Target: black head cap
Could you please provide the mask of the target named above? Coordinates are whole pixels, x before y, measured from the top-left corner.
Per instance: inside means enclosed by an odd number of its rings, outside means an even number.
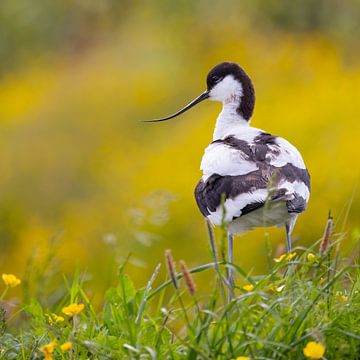
[[[218,83],[227,76],[231,75],[242,84],[243,94],[241,102],[237,110],[240,115],[246,120],[250,119],[253,113],[255,102],[255,95],[254,88],[252,82],[250,78],[246,73],[237,63],[228,62],[224,62],[217,65],[208,73],[207,78],[207,86],[208,92]]]

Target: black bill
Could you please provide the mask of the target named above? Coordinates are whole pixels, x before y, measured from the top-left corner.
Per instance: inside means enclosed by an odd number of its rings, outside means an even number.
[[[164,118],[149,120],[142,120],[145,122],[158,122],[168,120],[176,117],[181,114],[185,112],[197,104],[206,99],[209,98],[209,94],[208,91],[205,91],[205,92],[191,102],[182,109],[172,115],[169,116]]]

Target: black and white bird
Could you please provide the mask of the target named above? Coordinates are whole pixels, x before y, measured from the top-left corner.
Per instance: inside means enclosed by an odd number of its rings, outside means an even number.
[[[291,251],[291,234],[298,215],[305,211],[310,196],[310,176],[299,151],[286,140],[257,128],[250,126],[250,120],[253,113],[255,102],[254,88],[251,79],[237,63],[224,62],[215,66],[207,75],[207,90],[180,111],[165,118],[147,121],[153,122],[169,120],[183,113],[195,105],[206,99],[222,102],[223,107],[217,119],[211,144],[205,149],[200,168],[204,174],[195,189],[195,197],[200,211],[213,225],[218,226],[225,222],[228,230],[228,250],[229,262],[233,263],[233,234],[238,234],[259,227],[277,226],[286,228],[287,252]],[[229,269],[229,282],[233,285],[233,273]]]

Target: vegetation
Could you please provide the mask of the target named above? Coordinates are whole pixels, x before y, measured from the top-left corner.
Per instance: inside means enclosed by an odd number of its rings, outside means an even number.
[[[347,256],[341,255],[340,247],[343,236],[339,234],[332,236],[332,223],[329,219],[323,238],[308,249],[297,247],[293,253],[274,257],[268,253],[269,270],[266,274],[253,276],[238,266],[219,259],[212,232],[210,238],[213,262],[188,270],[184,261],[180,262],[181,272],[176,273],[176,265],[169,250],[165,255],[169,279],[155,287],[154,283],[159,274],[160,263],[145,287],[137,290],[126,272],[126,263],[119,268],[117,284],[107,290],[102,309],[97,312],[93,308],[83,276],[76,275],[70,284],[65,278],[67,291],[54,309],[44,308],[35,298],[20,306],[20,310],[7,320],[3,309],[1,317],[0,356],[4,359],[34,359],[43,356],[47,359],[269,359],[345,359],[358,359],[360,348],[360,294],[359,241]],[[196,289],[196,278],[200,272],[211,271],[215,278],[204,295],[199,296]],[[233,299],[228,297],[228,285],[225,272],[228,267],[234,268],[237,278]],[[20,335],[14,335],[5,329],[20,316],[25,321]],[[22,286],[17,278],[6,274],[4,281],[7,285],[5,292],[12,286]]]
[[[59,0],[47,0],[30,4],[25,0],[2,0],[0,7],[0,37],[2,45],[0,49],[0,76],[10,69],[19,66],[33,58],[43,57],[50,58],[64,54],[70,56],[81,53],[86,53],[94,44],[101,43],[113,34],[121,31],[126,18],[134,18],[140,12],[144,10],[156,16],[171,18],[174,22],[181,18],[185,22],[192,20],[199,22],[206,16],[215,19],[221,19],[235,15],[239,22],[250,22],[253,27],[261,31],[286,31],[302,33],[311,32],[322,32],[332,36],[344,44],[358,46],[358,38],[360,31],[358,24],[360,9],[359,1],[353,0],[340,1],[334,0],[322,0],[315,2],[308,0],[295,0],[290,3],[285,0],[281,0],[268,2],[260,0],[245,0],[240,3],[234,0],[224,0],[220,6],[215,1],[199,2],[184,1],[172,2],[160,0],[149,3],[133,4],[127,0],[80,1],[76,0],[63,1]]]
[[[354,162],[360,128],[360,108],[354,99],[360,87],[360,67],[354,50],[352,60],[345,56],[341,46],[323,34],[306,32],[300,36],[292,33],[264,32],[236,16],[224,16],[233,8],[209,8],[206,17],[197,17],[190,11],[169,12],[168,16],[144,5],[132,8],[131,15],[122,21],[120,29],[76,56],[68,56],[60,52],[54,58],[32,57],[11,72],[7,71],[0,83],[0,247],[1,272],[27,273],[29,256],[33,265],[45,261],[47,243],[51,241],[57,244],[57,270],[71,277],[77,265],[92,277],[94,291],[100,295],[115,278],[116,274],[108,264],[114,262],[122,263],[129,252],[134,254],[129,263],[133,279],[137,285],[143,284],[162,257],[164,248],[171,248],[178,257],[185,258],[190,266],[206,262],[206,240],[202,235],[202,218],[194,201],[193,190],[201,175],[199,165],[204,149],[211,140],[215,120],[220,110],[220,104],[205,102],[184,116],[166,124],[142,124],[139,120],[171,113],[204,90],[206,73],[217,61],[230,60],[240,62],[254,81],[257,99],[252,125],[286,138],[300,150],[311,175],[311,196],[308,210],[297,221],[294,238],[305,247],[322,233],[323,220],[330,207],[341,223],[349,207],[344,198],[352,202],[345,228],[338,228],[349,233],[345,246],[350,246],[359,232],[360,193],[353,190],[359,180],[359,169]],[[236,244],[235,262],[258,273],[266,272],[263,241],[264,229],[249,233]],[[276,245],[282,243],[283,233],[276,229],[265,229]]]

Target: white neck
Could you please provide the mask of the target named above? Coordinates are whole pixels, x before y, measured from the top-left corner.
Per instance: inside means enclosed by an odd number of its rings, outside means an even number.
[[[245,120],[237,111],[240,102],[238,98],[236,97],[223,102],[223,108],[218,117],[216,123],[213,135],[213,141],[227,137],[225,136],[233,135],[238,132],[238,128],[248,127],[250,121]]]

